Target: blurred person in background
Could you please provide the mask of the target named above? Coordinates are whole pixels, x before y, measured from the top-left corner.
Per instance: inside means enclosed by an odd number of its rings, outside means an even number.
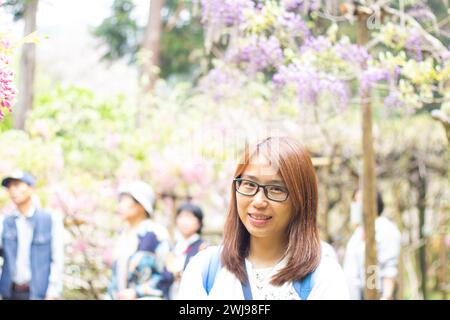
[[[112,276],[108,290],[108,298],[124,300],[147,299],[163,299],[168,298],[169,290],[172,280],[172,275],[166,271],[165,266],[170,249],[169,234],[165,227],[154,222],[152,218],[155,202],[155,193],[150,185],[141,181],[135,181],[119,188],[119,198],[118,211],[125,224],[119,235],[113,250]]]
[[[40,208],[38,199],[34,192],[35,179],[30,173],[17,170],[2,180],[2,186],[6,188],[15,207],[13,211],[5,216],[0,225],[0,250],[4,260],[0,281],[0,294],[3,299],[14,300],[45,299],[61,299],[63,286],[64,250],[64,228],[62,216]]]
[[[326,242],[323,240],[321,240],[321,253],[322,255],[333,259],[337,262],[339,263],[339,260],[336,252],[333,246],[327,242]]]
[[[200,207],[192,203],[187,202],[182,204],[177,208],[176,225],[178,233],[178,238],[167,264],[167,268],[174,275],[174,282],[171,289],[171,299],[175,299],[179,288],[179,284],[182,274],[192,257],[193,257],[200,251],[207,247],[205,240],[203,240],[201,236],[203,224],[203,212]]]
[[[378,273],[379,277],[378,282],[381,293],[381,299],[386,300],[394,299],[394,295],[398,272],[398,265],[401,242],[401,235],[396,225],[387,218],[382,215],[384,208],[384,204],[381,193],[377,191],[377,212],[378,216],[375,221],[375,236],[377,249],[378,267]],[[347,244],[343,265],[350,291],[351,299],[358,300],[364,299],[365,277],[365,239],[363,222],[362,191],[357,189],[354,194],[353,201],[351,205],[351,221],[354,231]]]

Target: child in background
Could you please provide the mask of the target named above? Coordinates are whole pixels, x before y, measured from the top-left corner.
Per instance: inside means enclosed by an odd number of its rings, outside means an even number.
[[[205,241],[201,237],[201,233],[203,225],[203,213],[200,207],[191,203],[183,203],[177,210],[176,224],[178,233],[178,238],[171,255],[168,261],[167,268],[174,276],[174,282],[171,289],[171,299],[176,298],[182,273],[192,257],[207,246]]]

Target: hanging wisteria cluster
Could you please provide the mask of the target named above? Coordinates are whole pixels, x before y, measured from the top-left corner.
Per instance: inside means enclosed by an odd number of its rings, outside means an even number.
[[[202,18],[205,28],[207,50],[218,42],[220,48],[226,47],[224,54],[204,82],[211,86],[219,87],[225,85],[221,80],[228,81],[227,86],[233,85],[234,80],[229,75],[238,71],[245,75],[248,82],[263,78],[277,94],[284,88],[293,88],[300,104],[317,105],[319,97],[328,96],[334,97],[330,100],[338,107],[347,105],[355,92],[359,96],[367,95],[373,88],[377,88],[384,99],[386,105],[397,107],[404,106],[411,109],[418,109],[426,103],[432,103],[444,99],[446,87],[450,75],[449,48],[444,46],[435,36],[425,31],[416,17],[429,17],[429,11],[425,11],[423,2],[414,3],[403,12],[399,13],[396,9],[376,7],[377,1],[365,1],[368,10],[375,12],[386,12],[387,22],[371,29],[372,40],[367,47],[358,46],[340,31],[337,22],[332,22],[325,35],[315,35],[314,25],[318,21],[311,18],[314,11],[317,18],[326,1],[288,0],[280,1],[261,0],[257,1],[243,0],[228,0],[224,1],[202,0]],[[235,83],[242,87],[242,80]],[[229,76],[219,76],[220,72]],[[408,12],[416,14],[408,16]],[[356,86],[358,90],[352,90]]]

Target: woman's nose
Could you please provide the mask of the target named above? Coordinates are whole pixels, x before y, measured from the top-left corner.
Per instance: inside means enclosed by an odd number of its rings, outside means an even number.
[[[263,188],[259,188],[258,192],[254,195],[253,200],[252,202],[254,206],[258,206],[259,207],[263,206],[267,204],[267,199],[265,195],[264,190]]]

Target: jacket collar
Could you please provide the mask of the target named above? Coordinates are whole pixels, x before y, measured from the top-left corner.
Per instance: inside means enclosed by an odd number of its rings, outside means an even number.
[[[26,219],[31,219],[34,215],[37,209],[33,204],[25,215],[18,210],[18,208],[16,208],[13,212],[13,214],[14,218],[23,217],[28,218]]]

